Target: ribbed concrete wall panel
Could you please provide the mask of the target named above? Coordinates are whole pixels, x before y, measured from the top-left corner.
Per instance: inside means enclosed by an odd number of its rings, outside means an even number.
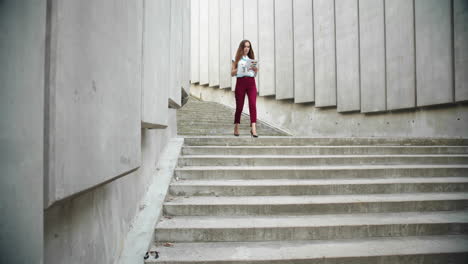
[[[182,87],[189,95],[190,91],[190,70],[191,64],[190,60],[191,58],[190,54],[191,40],[191,25],[190,27],[191,18],[190,14],[191,14],[190,8],[191,4],[191,0],[183,0],[183,14],[182,18],[183,22],[183,36],[182,47],[183,45],[182,52]]]
[[[261,61],[259,61],[258,83],[259,95],[264,96],[275,95],[275,39],[274,0],[258,0],[258,19],[259,23],[258,27],[259,31],[259,38],[258,51],[261,56]]]
[[[248,0],[248,4],[244,5],[244,38],[250,40],[255,53],[256,58],[257,58],[258,48],[258,1],[256,0]]]
[[[361,83],[361,112],[373,112],[386,110],[386,106],[385,55],[384,0],[359,0],[360,44],[360,67],[361,71],[360,75]]]
[[[209,48],[209,86],[219,86],[219,44],[220,46],[219,37],[220,33],[219,28],[219,0],[209,0],[209,26],[208,24],[209,32],[209,40],[208,44]]]
[[[336,30],[336,35],[337,87],[337,109],[339,112],[354,111],[360,110],[360,98],[359,53],[359,34],[358,11],[358,0],[335,0]]]
[[[170,8],[170,0],[154,1],[145,0],[143,35],[142,78],[142,123],[143,127],[154,128],[156,127],[167,126],[168,110],[168,97],[169,77],[165,70],[169,64],[169,55],[167,51],[170,50],[170,43],[168,37],[170,34]]]
[[[416,61],[417,95],[417,105],[420,106],[432,105],[453,102],[454,87],[453,86],[453,61],[452,22],[452,1],[428,0],[415,0]]]
[[[199,58],[200,52],[200,13],[200,0],[188,0],[192,2],[191,3],[191,52],[190,50],[191,58],[191,83],[198,83],[200,80],[200,62]]]
[[[255,59],[259,60],[258,39],[258,0],[248,0],[244,6],[244,38],[250,41],[255,55]],[[255,77],[257,85],[258,83],[258,78]]]
[[[47,0],[29,0],[25,1],[5,0],[0,2],[0,61],[4,62],[0,75],[0,166],[2,170],[0,178],[0,206],[2,215],[0,222],[0,263],[49,263],[43,261],[45,256],[44,211],[43,198],[48,189],[44,171],[47,157],[44,153],[45,144],[44,139],[44,108],[48,106],[44,93],[46,26]]]
[[[386,43],[386,78],[387,100],[387,109],[390,110],[415,107],[416,97],[415,76],[414,23],[414,8],[413,1],[401,0],[385,0],[385,21]]]
[[[454,49],[455,91],[455,101],[464,101],[468,100],[468,31],[468,0],[454,0]]]
[[[231,0],[231,57],[231,61],[235,57],[239,44],[244,38],[243,26],[244,20],[243,18],[244,14],[243,10],[243,6],[244,0]],[[231,88],[234,92],[236,83],[236,79],[234,76],[231,80]]]
[[[70,1],[52,1],[50,38],[50,61],[49,96],[47,104],[50,112],[48,129],[49,145],[49,155],[48,159],[49,175],[47,205],[116,178],[139,167],[141,163],[141,122],[142,48],[143,2],[128,2],[124,0],[114,1],[113,5],[106,1]]]
[[[313,6],[312,1],[308,0],[293,0],[294,44],[294,103],[314,102],[314,90],[313,43]]]
[[[315,82],[315,104],[317,107],[336,106],[336,83],[335,32],[334,1],[328,0],[316,0],[313,2],[314,22],[314,38]]]
[[[200,0],[199,12],[200,18],[199,41],[200,39],[199,46],[200,49],[199,54],[199,64],[200,78],[199,82],[201,85],[205,85],[209,83],[209,36],[208,32],[209,28],[209,11],[208,13],[209,5],[209,0]]]
[[[292,0],[275,0],[275,77],[276,99],[292,99],[294,96],[294,82],[293,78],[294,74],[293,69],[293,60],[294,56],[293,51],[294,48],[293,43],[293,15]]]
[[[231,55],[231,23],[230,4],[230,0],[220,0],[219,5],[219,19],[220,39],[219,62],[219,76],[220,88],[227,88],[231,87],[231,74],[230,76],[231,68],[231,60],[233,55]]]
[[[171,30],[170,35],[170,56],[169,95],[169,99],[170,103],[177,107],[181,106],[182,71],[182,52],[183,48],[182,44],[183,38],[183,21],[182,17],[183,13],[183,0],[171,0],[171,13],[170,11],[171,18],[171,22],[170,26]]]

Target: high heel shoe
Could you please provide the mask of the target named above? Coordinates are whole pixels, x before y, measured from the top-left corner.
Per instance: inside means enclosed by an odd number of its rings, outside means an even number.
[[[256,135],[254,135],[251,129],[250,133],[252,137],[258,138],[258,135],[254,134]]]
[[[241,134],[238,134],[234,133],[234,136],[239,136]]]

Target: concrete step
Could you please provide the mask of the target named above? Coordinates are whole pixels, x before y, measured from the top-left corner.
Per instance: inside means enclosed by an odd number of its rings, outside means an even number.
[[[390,165],[393,164],[397,165],[406,164],[468,164],[468,154],[455,154],[451,155],[445,154],[440,155],[436,154],[426,155],[202,155],[191,155],[179,156],[178,167],[185,166],[300,166],[323,165],[355,165],[378,164]]]
[[[229,133],[229,136],[233,135],[233,127],[222,127],[216,126],[212,127],[206,126],[208,127],[196,127],[192,126],[194,127],[186,127],[181,129],[177,129],[179,134],[184,133],[202,133],[208,131],[211,133],[217,133],[213,135],[217,135],[221,133]],[[257,128],[257,133],[259,136],[264,135],[272,136],[271,132],[276,132],[275,135],[282,135],[282,133],[276,130],[268,128]],[[240,134],[246,136],[250,136],[250,128],[244,127],[246,128],[242,127],[240,129]]]
[[[245,217],[236,216],[230,217],[203,217],[183,216],[170,219],[164,218],[159,222],[156,228],[155,239],[159,242],[169,241],[176,242],[213,242],[220,241],[225,242],[258,241],[320,240],[333,239],[351,239],[371,237],[382,237],[463,234],[468,234],[468,211],[447,211],[445,212],[436,212],[361,214],[320,215],[310,216],[285,216],[265,217],[259,216],[253,217],[249,216]]]
[[[388,178],[411,177],[468,177],[468,165],[434,165],[365,165],[343,166],[305,166],[301,167],[287,166],[258,166],[254,167],[248,166],[200,166],[175,168],[175,178],[190,180],[235,179],[310,179],[369,178]]]
[[[235,215],[239,216],[256,215],[306,215],[352,213],[408,212],[423,211],[451,211],[468,209],[468,193],[407,193],[405,194],[376,194],[354,195],[322,195],[300,196],[221,196],[217,197],[207,196],[194,196],[190,197],[172,196],[168,198],[163,207],[165,215],[184,216],[192,215],[193,216],[231,216]]]
[[[178,135],[183,137],[190,136],[198,135],[199,136],[214,136],[212,135],[219,136],[225,136],[225,137],[229,136],[234,137],[232,131],[214,132],[205,131],[199,132],[192,132],[180,131],[182,132],[178,132]],[[281,133],[283,132],[271,132],[266,131],[262,132],[262,135],[275,136],[288,136]],[[241,135],[241,136],[236,138],[242,138],[242,137],[246,138],[250,138],[252,136],[250,136],[248,131],[240,131]]]
[[[386,154],[468,154],[468,146],[231,146],[228,148],[224,146],[186,146],[182,148],[182,155],[353,155]]]
[[[169,194],[176,196],[254,196],[252,195],[264,196],[287,195],[287,196],[302,195],[325,195],[364,194],[395,193],[454,192],[468,192],[468,177],[442,177],[438,178],[434,177],[424,178],[421,177],[417,178],[398,178],[382,179],[378,178],[368,179],[315,179],[295,180],[287,179],[265,180],[192,180],[174,181],[169,188]]]
[[[184,142],[186,146],[348,146],[363,145],[396,146],[418,146],[468,146],[468,139],[448,138],[321,138],[299,137],[269,137],[265,136],[254,139],[246,138],[240,138],[217,136],[203,136],[201,137],[186,137]]]
[[[165,247],[157,243],[152,249],[159,251],[159,259],[149,258],[145,263],[178,264],[255,264],[344,264],[424,264],[428,263],[435,264],[466,264],[468,260],[468,236],[461,235],[432,236],[410,237],[378,238],[355,239],[326,241],[318,240],[255,242],[227,242],[193,243],[175,243],[173,247]]]

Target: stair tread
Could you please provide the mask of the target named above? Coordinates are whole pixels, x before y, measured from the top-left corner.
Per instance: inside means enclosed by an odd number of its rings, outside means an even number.
[[[318,215],[288,216],[225,216],[176,216],[169,219],[163,218],[157,225],[156,229],[215,229],[226,228],[230,229],[239,228],[273,228],[296,227],[315,227],[338,226],[363,225],[407,224],[426,224],[449,223],[468,223],[468,210],[460,211],[421,212],[376,213],[364,214],[332,214]]]
[[[173,196],[171,201],[165,202],[165,205],[274,205],[297,204],[339,204],[352,203],[375,202],[396,202],[419,201],[435,201],[458,200],[468,200],[468,193],[459,192],[461,193],[408,193],[386,194],[345,195],[318,195],[296,196],[220,196],[216,197],[206,196],[191,196],[185,197],[177,196]]]
[[[377,149],[384,148],[415,148],[419,149],[442,148],[468,148],[468,146],[458,146],[440,145],[420,146],[422,145],[414,146],[397,145],[387,146],[363,145],[348,145],[350,146],[343,145],[339,146],[321,145],[315,145],[293,146],[289,146],[283,145],[279,146],[271,145],[264,145],[260,146],[250,145],[248,146],[229,146],[229,149],[266,149],[270,148],[285,149],[304,149],[327,148],[373,148]],[[227,146],[183,146],[183,148],[188,149],[227,149]]]
[[[175,170],[181,170],[179,171],[188,170],[199,170],[203,171],[208,170],[270,170],[325,170],[348,169],[352,170],[367,169],[379,169],[414,168],[468,168],[468,165],[460,164],[423,164],[383,165],[382,164],[374,165],[368,164],[370,165],[328,165],[306,166],[187,166],[175,168]]]
[[[323,185],[356,184],[382,184],[405,183],[464,183],[468,182],[468,177],[416,177],[406,178],[400,177],[402,178],[381,178],[349,179],[265,179],[243,180],[185,180],[172,182],[171,185],[176,186],[286,186],[309,185]]]
[[[468,157],[468,154],[387,154],[355,155],[350,154],[346,155],[338,154],[340,155],[183,155],[179,158],[203,159],[214,158],[218,159],[239,158],[245,159],[258,158],[272,158],[270,159],[279,158],[283,159],[306,158],[355,158],[378,157],[428,157]]]
[[[208,262],[213,263],[229,260],[232,261],[252,261],[267,260],[276,261],[298,259],[344,258],[348,257],[404,255],[430,254],[449,253],[463,253],[468,252],[468,236],[458,235],[440,236],[402,237],[356,239],[323,241],[319,240],[311,241],[282,241],[260,242],[208,242],[186,243],[174,243],[174,247],[152,246],[152,250],[159,251],[159,259],[148,259],[146,263],[155,263],[169,261],[182,261],[198,263]]]

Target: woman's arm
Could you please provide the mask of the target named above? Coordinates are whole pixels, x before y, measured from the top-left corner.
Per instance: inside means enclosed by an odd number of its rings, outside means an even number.
[[[235,62],[232,62],[231,72],[231,76],[233,77],[236,76],[237,72],[236,65],[235,67]]]

